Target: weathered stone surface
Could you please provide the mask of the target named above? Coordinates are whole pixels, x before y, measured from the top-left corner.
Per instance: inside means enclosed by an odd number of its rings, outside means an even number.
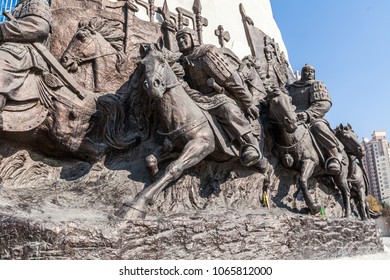
[[[120,222],[104,218],[86,223],[86,220],[39,222],[18,218],[5,218],[1,216],[0,226],[1,232],[0,259],[170,259],[285,259],[289,260],[304,259],[325,259],[352,256],[379,252],[383,251],[383,244],[376,226],[356,220],[329,219],[292,214],[278,210],[260,210],[240,212],[232,211],[210,213],[200,212],[192,212],[167,216],[148,220],[140,220]]]

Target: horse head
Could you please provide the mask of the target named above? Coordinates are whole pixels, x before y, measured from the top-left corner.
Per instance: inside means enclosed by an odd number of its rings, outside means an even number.
[[[365,152],[363,147],[361,143],[359,142],[358,137],[354,131],[353,130],[350,124],[344,125],[340,124],[335,130],[336,136],[344,146],[346,153],[354,155],[358,157],[358,158],[362,158],[365,156]]]
[[[177,77],[168,63],[167,56],[167,52],[164,48],[162,39],[160,39],[157,44],[142,44],[140,47],[141,61],[137,64],[144,69],[144,78],[143,87],[147,92],[149,96],[153,99],[161,99],[168,90],[180,84]]]
[[[268,92],[268,97],[267,97],[269,105],[269,116],[270,122],[282,125],[286,130],[286,132],[290,133],[294,133],[297,128],[297,116],[295,112],[295,107],[296,106],[292,105],[291,98],[286,92],[279,88],[275,88]]]
[[[124,62],[123,43],[124,34],[123,32],[116,22],[109,21],[96,18],[94,18],[89,21],[81,21],[77,31],[63,54],[61,58],[61,63],[69,72],[76,72],[80,64],[111,55],[116,55],[117,59],[116,67],[119,71],[119,66]]]
[[[73,72],[77,72],[79,65],[84,62],[91,60],[92,57],[96,56],[97,51],[97,47],[95,41],[92,37],[97,33],[87,26],[81,26],[73,37],[70,43],[61,58],[61,63],[68,71]]]

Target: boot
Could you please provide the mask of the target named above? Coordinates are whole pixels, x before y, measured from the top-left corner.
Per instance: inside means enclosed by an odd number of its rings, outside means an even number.
[[[240,154],[241,163],[245,166],[251,166],[259,162],[259,161],[262,156],[259,150],[259,144],[257,140],[252,133],[248,133],[242,136],[243,142],[241,145],[241,149]]]
[[[327,159],[325,164],[327,173],[331,175],[337,175],[341,173],[341,161],[339,160],[340,156],[339,152],[338,152],[337,148],[333,148],[328,150],[330,156]]]
[[[242,148],[241,156],[240,154],[241,163],[245,166],[251,166],[257,163],[259,163],[258,162],[260,158],[258,150],[255,147],[247,145]]]

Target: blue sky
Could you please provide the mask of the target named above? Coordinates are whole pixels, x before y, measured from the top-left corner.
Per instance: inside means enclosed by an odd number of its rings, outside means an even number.
[[[316,67],[316,79],[323,81],[327,86],[333,102],[333,106],[326,117],[333,128],[340,123],[350,123],[359,137],[371,137],[373,130],[387,130],[387,139],[390,139],[390,8],[390,0],[271,0],[273,15],[281,31],[288,53],[290,62],[294,70],[300,70],[306,62]]]

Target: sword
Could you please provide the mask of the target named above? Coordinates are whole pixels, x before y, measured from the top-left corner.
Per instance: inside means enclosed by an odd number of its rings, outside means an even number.
[[[83,92],[83,88],[78,84],[76,80],[73,79],[70,75],[57,60],[43,44],[36,42],[31,43],[31,44],[48,64],[49,64],[68,85],[73,92],[77,95],[79,99],[83,100],[86,96],[87,95]],[[17,19],[12,15],[10,11],[4,11],[3,14],[6,17],[10,20],[16,21]]]

